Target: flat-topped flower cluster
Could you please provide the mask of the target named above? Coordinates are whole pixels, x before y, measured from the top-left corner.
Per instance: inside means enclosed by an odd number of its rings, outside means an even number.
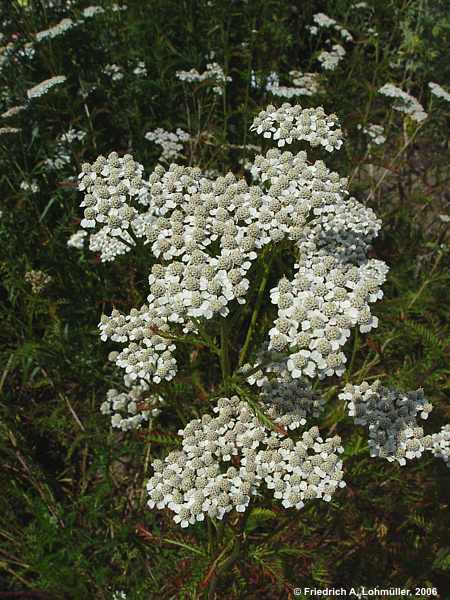
[[[324,401],[305,381],[344,373],[346,358],[344,347],[354,326],[364,334],[379,324],[369,306],[380,299],[388,268],[384,262],[367,256],[381,225],[373,211],[349,195],[346,179],[329,170],[322,160],[310,161],[306,152],[275,148],[256,156],[250,168],[253,184],[230,173],[223,175],[208,174],[195,167],[157,165],[147,180],[143,167],[128,154],[120,158],[116,152],[83,165],[79,187],[85,194],[83,228],[90,232],[90,249],[101,251],[101,260],[113,260],[142,242],[157,262],[151,267],[146,303],[126,314],[114,309],[109,316],[103,315],[99,326],[102,340],[122,344],[122,350],[112,353],[111,360],[124,371],[129,393],[111,390],[101,410],[112,415],[113,425],[124,430],[139,427],[149,416],[146,408],[153,385],[172,380],[177,375],[176,340],[187,334],[204,336],[205,321],[225,319],[232,305],[246,304],[254,262],[276,254],[281,241],[296,260],[292,277],[283,276],[267,294],[277,309],[262,350],[252,356],[253,364],[245,363],[237,371],[244,383],[258,386],[258,406],[275,426],[275,431],[259,422],[242,395],[219,400],[216,419],[208,415],[193,421],[182,431],[183,449],[154,464],[155,473],[149,483],[150,507],[170,507],[183,527],[204,519],[205,514],[221,519],[230,510],[244,511],[264,481],[285,507],[301,508],[310,497],[329,500],[342,481],[339,438],[323,441],[313,426],[296,444],[286,433],[305,426],[310,417],[318,417]],[[398,392],[384,391],[377,397],[375,387],[363,408],[353,400],[352,408],[360,423],[368,423],[372,455],[400,461],[420,454],[422,446],[447,460],[450,431],[447,427],[418,444],[408,439],[418,431],[413,421],[418,409],[427,412],[430,404],[413,400],[411,406],[397,401]],[[250,130],[281,145],[305,143],[331,151],[342,147],[342,134],[336,115],[326,115],[322,108],[306,109],[286,103],[278,109],[270,105],[255,118]],[[342,398],[349,401],[358,395],[357,388],[347,387]],[[380,403],[384,402],[391,412],[381,416]],[[83,244],[81,234],[71,245]]]
[[[345,486],[339,453],[343,452],[339,436],[322,439],[317,426],[304,431],[300,440],[296,442],[280,432],[268,429],[258,421],[246,402],[241,401],[238,396],[220,398],[214,410],[217,416],[213,417],[207,414],[190,422],[179,434],[182,438],[182,449],[170,453],[163,461],[157,460],[153,462],[154,473],[147,485],[150,497],[149,506],[161,509],[167,507],[175,513],[174,520],[184,528],[208,516],[221,519],[230,511],[245,512],[250,500],[264,483],[285,508],[301,509],[307,500],[319,498],[329,502],[337,488]],[[290,429],[296,429],[300,426],[295,409],[292,417],[288,407],[277,404],[268,409],[267,414],[274,419],[275,424],[281,425],[285,419],[291,417]]]
[[[228,315],[230,302],[244,303],[250,282],[247,274],[262,248],[287,238],[298,248],[300,257],[293,280],[282,279],[270,293],[272,303],[278,306],[278,317],[269,333],[270,350],[288,352],[287,368],[293,378],[342,374],[346,359],[341,349],[356,324],[363,333],[377,326],[377,319],[371,315],[369,305],[383,296],[380,289],[388,268],[380,261],[365,258],[371,242],[378,232],[380,223],[372,211],[347,195],[346,180],[329,170],[321,160],[310,165],[305,152],[294,153],[274,149],[255,158],[251,172],[260,185],[251,185],[229,173],[224,177],[206,178],[198,168],[171,165],[167,170],[158,165],[148,181],[144,181],[143,168],[128,155],[122,158],[113,153],[106,159],[101,157],[92,165],[84,164],[79,188],[87,193],[82,204],[86,211],[81,226],[90,229],[100,226],[100,231],[91,235],[90,248],[101,250],[103,260],[110,260],[131,249],[140,237],[161,263],[153,266],[149,278],[150,291],[146,304],[125,316],[116,311],[109,317],[103,316],[100,326],[102,338],[127,344],[115,361],[132,379],[158,383],[163,379],[169,380],[176,374],[175,345],[170,339],[171,328],[177,323],[185,332],[198,332],[196,320]],[[279,110],[270,107],[258,115],[251,128],[289,144],[295,139],[324,146],[329,152],[343,143],[336,116],[327,117],[322,109],[303,109],[285,104]]]
[[[303,73],[297,70],[292,70],[288,73],[291,79],[292,85],[288,86],[284,85],[280,85],[278,76],[268,78],[266,85],[266,91],[270,92],[272,95],[282,97],[289,99],[298,96],[312,96],[320,91],[320,77],[318,73]]]
[[[218,95],[223,95],[224,88],[227,82],[231,82],[232,78],[226,75],[222,66],[215,62],[208,62],[204,71],[200,72],[196,69],[193,68],[188,71],[181,70],[176,72],[176,77],[181,81],[188,83],[193,83],[197,82],[212,85],[213,92]]]
[[[158,145],[159,145],[163,151],[159,159],[167,163],[180,157],[183,149],[183,145],[190,140],[190,135],[179,127],[175,132],[169,132],[161,128],[156,129],[145,134],[145,139]]]
[[[395,101],[392,108],[409,116],[413,120],[419,123],[425,120],[428,115],[417,99],[400,88],[390,83],[387,83],[378,90],[378,93],[388,97],[394,98]]]

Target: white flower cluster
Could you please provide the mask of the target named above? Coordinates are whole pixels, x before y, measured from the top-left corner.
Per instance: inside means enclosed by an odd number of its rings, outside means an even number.
[[[147,204],[147,189],[142,177],[144,168],[129,155],[119,158],[117,153],[111,153],[107,158],[100,156],[92,165],[84,162],[79,179],[79,190],[86,192],[81,206],[85,208],[84,218],[81,222],[81,228],[92,229],[99,225],[102,229],[90,237],[90,249],[101,253],[101,258],[104,262],[113,260],[116,256],[126,253],[135,243],[130,232],[137,237],[142,237],[145,223],[144,218],[132,204]]]
[[[430,89],[432,94],[437,97],[443,99],[448,102],[450,102],[450,93],[449,93],[445,90],[438,84],[430,81],[428,85]]]
[[[286,102],[278,109],[270,105],[256,116],[250,129],[260,134],[265,138],[272,138],[277,141],[279,148],[294,141],[306,141],[313,147],[322,146],[329,152],[342,147],[342,132],[340,128],[335,129],[339,124],[336,115],[326,115],[322,107],[304,109],[299,105],[292,106]]]
[[[169,132],[161,128],[156,129],[145,134],[145,139],[158,145],[162,148],[162,152],[160,159],[168,163],[175,159],[179,158],[182,154],[184,144],[191,139],[190,134],[179,128],[174,132]]]
[[[271,290],[271,302],[278,305],[278,317],[269,333],[270,337],[269,350],[282,351],[290,350],[287,367],[293,379],[306,376],[323,378],[335,374],[341,376],[345,369],[346,358],[341,349],[349,337],[351,327],[358,325],[362,332],[366,332],[378,325],[378,319],[371,314],[369,304],[382,297],[380,287],[384,281],[387,270],[386,265],[380,261],[372,260],[363,262],[358,266],[337,258],[329,248],[323,252],[317,251],[317,245],[313,250],[306,242],[303,246],[307,253],[295,267],[298,271],[292,282],[283,278],[276,287]],[[359,220],[363,213],[361,206],[352,206],[349,202],[341,208],[353,213]],[[376,220],[368,213],[367,223],[371,222],[376,227]]]
[[[71,162],[71,157],[66,150],[62,145],[58,144],[55,150],[55,153],[53,157],[49,156],[44,160],[44,164],[47,171],[58,171],[63,169],[68,166]]]
[[[384,127],[376,124],[369,123],[363,127],[361,124],[358,124],[357,128],[370,138],[369,146],[373,144],[377,145],[381,145],[385,143],[386,139],[384,132]]]
[[[323,13],[316,13],[313,18],[315,25],[309,27],[310,32],[314,35],[317,35],[319,29],[331,29],[337,31],[344,41],[353,41],[353,37],[348,30],[340,25],[333,19],[329,17]]]
[[[150,292],[145,305],[125,316],[116,311],[109,317],[103,316],[100,326],[102,338],[126,344],[115,362],[134,380],[154,381],[169,380],[176,374],[172,329],[182,328],[184,333],[198,332],[196,320],[229,315],[229,302],[244,303],[249,285],[248,272],[260,248],[287,238],[297,246],[301,256],[295,266],[297,273],[292,281],[283,278],[271,292],[271,301],[278,306],[278,317],[269,333],[271,351],[288,353],[285,367],[291,378],[310,377],[342,374],[346,358],[341,350],[350,334],[350,327],[358,325],[363,333],[377,326],[377,319],[370,314],[369,304],[382,297],[380,289],[387,271],[385,263],[365,257],[372,241],[381,226],[373,212],[347,196],[346,180],[329,171],[322,161],[309,164],[305,151],[295,154],[274,149],[255,159],[251,172],[258,185],[249,186],[244,179],[237,180],[232,173],[210,180],[197,168],[172,165],[166,170],[159,165],[146,183],[142,178],[142,168],[129,156],[120,159],[114,153],[107,159],[101,157],[92,165],[84,165],[79,184],[87,193],[82,205],[86,208],[82,227],[102,226],[100,232],[91,237],[90,248],[102,251],[102,260],[111,260],[134,244],[130,231],[150,246],[153,256],[170,263],[153,265],[149,279]],[[280,112],[271,107],[256,118],[253,127],[264,133],[275,123],[286,132],[294,119],[295,135],[331,150],[342,143],[340,129],[333,130],[336,120],[325,115],[322,109],[293,110],[288,104]],[[128,195],[142,204],[145,212],[140,212],[128,202]]]
[[[427,448],[435,457],[440,458],[445,462],[448,468],[450,468],[450,423],[441,428],[441,431],[428,436],[427,443]]]
[[[134,69],[133,70],[133,74],[139,77],[146,77],[148,73],[147,74],[147,69],[144,61],[138,61]]]
[[[59,140],[62,143],[70,145],[75,141],[82,141],[86,136],[86,132],[72,127],[70,127],[68,131],[60,135]]]
[[[21,59],[31,59],[35,56],[36,52],[35,48],[31,42],[28,42],[22,47],[18,49],[17,54]]]
[[[158,395],[148,395],[148,386],[143,384],[136,386],[131,385],[129,390],[125,392],[121,392],[116,389],[112,389],[108,390],[106,399],[102,404],[100,408],[101,413],[105,415],[111,415],[111,423],[112,427],[126,431],[140,429],[143,423],[147,422],[160,414],[160,410],[159,406],[163,403],[162,397]]]
[[[1,118],[11,118],[24,111],[27,107],[24,105],[17,105],[19,106],[14,106],[10,108],[1,115]]]
[[[358,386],[350,384],[346,385],[343,392],[338,397],[347,402],[349,416],[354,417],[355,423],[368,426],[369,434],[369,447],[371,456],[384,458],[391,462],[397,461],[401,465],[405,465],[407,459],[419,458],[425,451],[430,450],[434,455],[442,458],[449,464],[450,432],[450,426],[444,427],[440,433],[429,435],[424,435],[423,428],[417,425],[417,415],[426,420],[433,407],[424,397],[423,390],[412,391],[404,393],[383,386],[377,381],[372,384],[365,382]]]
[[[20,34],[13,34],[11,37],[12,41],[3,46],[0,46],[0,71],[9,64],[13,64],[17,65],[25,60],[31,60],[35,55],[35,49],[32,42],[27,42],[23,45],[16,40],[20,40]]]
[[[109,317],[103,314],[99,327],[101,331],[101,338],[104,342],[109,338],[113,341],[130,344],[123,351],[118,354],[114,362],[118,366],[124,370],[131,381],[149,382],[159,383],[163,380],[171,380],[176,373],[176,362],[172,355],[176,345],[165,337],[170,329],[165,320],[158,317],[155,311],[145,305],[139,311],[134,308],[126,318],[115,309]]]
[[[313,17],[314,22],[316,23],[318,27],[323,28],[334,28],[336,24],[336,21],[325,14],[323,13],[316,13]]]
[[[52,280],[51,276],[40,270],[31,270],[26,272],[24,276],[24,280],[31,285],[32,293],[37,295],[43,292],[45,288],[49,285]]]
[[[303,91],[303,95],[310,96],[314,95],[319,91],[320,85],[320,75],[317,73],[303,73],[297,70],[291,70],[289,73],[292,78],[292,82],[295,87],[300,89]]]
[[[300,441],[296,442],[277,431],[270,430],[261,424],[245,402],[234,396],[230,398],[220,398],[214,410],[217,416],[203,415],[201,419],[192,420],[179,434],[182,438],[182,450],[171,452],[163,461],[155,460],[152,465],[154,472],[147,485],[150,498],[148,507],[161,509],[167,507],[175,513],[174,521],[184,528],[205,518],[205,514],[212,518],[220,519],[233,510],[244,513],[251,499],[264,482],[275,498],[280,500],[285,508],[301,509],[309,499],[319,498],[329,502],[338,487],[344,487],[342,464],[337,455],[343,451],[338,436],[323,440],[316,426],[303,433]],[[280,423],[277,408],[271,407],[269,414],[276,424]]]
[[[396,100],[393,106],[393,109],[408,115],[412,119],[417,122],[422,122],[428,115],[416,98],[392,84],[387,83],[378,90],[378,93],[395,99]]]
[[[81,249],[84,247],[84,243],[85,239],[88,234],[85,230],[79,230],[71,236],[67,242],[67,246],[73,248],[77,249]]]
[[[177,71],[176,76],[179,80],[190,83],[197,82],[214,82],[213,92],[219,95],[223,95],[223,90],[226,83],[232,81],[231,77],[225,75],[223,68],[216,62],[207,63],[205,71],[201,73],[195,69],[192,69],[188,71]]]
[[[338,65],[344,57],[346,53],[345,49],[339,44],[332,45],[331,51],[327,51],[323,50],[318,56],[317,59],[321,64],[323,69],[331,71],[334,71]]]
[[[108,64],[103,68],[103,72],[110,77],[112,81],[119,81],[123,79],[124,75],[122,67],[116,64]]]
[[[66,76],[54,76],[54,77],[47,79],[32,87],[31,89],[27,90],[27,95],[29,99],[38,98],[46,94],[49,90],[58,85],[60,85],[66,81]]]
[[[319,91],[319,75],[316,73],[302,73],[296,70],[288,72],[292,79],[292,86],[280,86],[278,77],[269,79],[266,85],[266,90],[275,96],[287,98],[291,98],[297,96],[312,96]]]
[[[9,61],[9,57],[13,50],[13,44],[9,44],[2,46],[0,46],[0,71]]]
[[[101,14],[105,13],[105,11],[102,6],[93,5],[87,7],[83,9],[82,13],[82,17],[85,18],[91,18],[99,14]]]
[[[68,18],[64,18],[58,23],[54,26],[45,30],[36,33],[35,36],[37,42],[40,42],[46,39],[53,39],[65,33],[77,25],[72,19]]]
[[[21,128],[11,127],[3,127],[1,128],[0,129],[0,136],[16,134],[23,130]]]
[[[26,181],[22,181],[19,188],[25,191],[29,191],[34,194],[35,193],[39,192],[39,186],[36,180],[33,179],[31,182]]]
[[[312,35],[316,35],[319,33],[319,29],[331,29],[338,32],[342,39],[347,42],[352,42],[353,38],[352,34],[333,19],[327,15],[323,13],[316,13],[313,18],[315,25],[310,25],[308,28]]]

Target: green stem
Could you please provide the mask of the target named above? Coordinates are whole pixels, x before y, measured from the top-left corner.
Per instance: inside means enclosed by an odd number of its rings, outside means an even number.
[[[228,335],[228,331],[227,322],[224,318],[221,323],[220,330],[220,358],[222,377],[223,383],[226,391],[229,386],[230,372],[229,342]]]
[[[224,561],[220,563],[218,559],[216,559],[217,567],[210,581],[208,589],[208,600],[214,600],[215,596],[215,592],[221,575],[225,574],[234,564],[239,558],[243,544],[245,541],[245,536],[244,531],[247,520],[250,513],[250,507],[248,506],[242,518],[239,522],[238,525],[236,533],[231,545],[231,552]],[[219,555],[219,560],[230,545],[229,543]]]
[[[247,356],[249,348],[256,326],[256,324],[263,299],[269,276],[269,273],[272,260],[272,256],[264,265],[263,270],[263,276],[261,280],[255,305],[248,330],[247,331],[246,338],[239,357],[239,366],[242,366]],[[262,260],[264,261],[267,255],[268,247],[262,252]]]
[[[424,290],[425,288],[432,280],[433,275],[441,259],[442,259],[443,253],[439,253],[432,268],[430,273],[430,277],[424,281],[419,289],[412,299],[407,308],[409,311],[420,296]]]
[[[359,344],[358,345],[359,339],[358,331],[359,330],[355,329],[354,338],[353,349],[350,363],[348,368],[346,372],[346,381],[347,383],[350,379],[352,373],[355,360]]]
[[[371,191],[366,201],[368,201],[374,198],[376,192],[383,182],[387,175],[393,167],[397,161],[411,144],[414,140],[418,133],[421,129],[424,123],[420,123],[411,136],[403,145],[398,152],[394,157],[390,164],[388,169],[386,169],[380,178],[375,186]]]

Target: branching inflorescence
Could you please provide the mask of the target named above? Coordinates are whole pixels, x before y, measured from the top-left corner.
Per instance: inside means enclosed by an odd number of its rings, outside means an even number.
[[[152,385],[173,379],[177,373],[176,338],[199,333],[204,321],[227,318],[232,303],[245,304],[250,286],[249,269],[267,250],[275,255],[280,242],[291,244],[295,272],[291,280],[284,275],[269,294],[277,315],[267,334],[265,349],[260,354],[253,352],[256,363],[240,365],[235,374],[242,376],[243,385],[256,383],[260,409],[275,428],[258,419],[243,395],[219,399],[216,418],[206,415],[189,423],[181,433],[183,449],[153,463],[155,474],[149,481],[150,507],[170,507],[183,527],[209,516],[221,518],[232,509],[243,512],[263,482],[286,507],[301,508],[310,497],[328,500],[342,483],[339,437],[323,441],[316,427],[304,432],[300,441],[295,442],[286,434],[306,425],[308,419],[319,415],[323,400],[311,390],[307,380],[343,374],[347,360],[343,348],[355,326],[364,334],[379,324],[369,307],[383,296],[381,288],[388,270],[384,262],[367,256],[381,225],[373,211],[349,195],[346,179],[329,170],[323,161],[311,162],[304,150],[286,151],[284,145],[304,142],[331,152],[342,147],[342,135],[336,115],[326,115],[322,108],[306,109],[285,103],[278,109],[270,105],[255,118],[251,129],[280,146],[255,157],[251,169],[253,185],[231,173],[216,177],[207,176],[198,168],[172,164],[167,168],[158,165],[147,180],[140,165],[129,154],[121,158],[115,153],[84,165],[80,178],[85,214],[81,224],[90,234],[90,249],[100,252],[102,261],[112,260],[134,248],[140,239],[158,262],[151,267],[147,303],[125,315],[116,310],[100,321],[101,338],[122,344],[122,351],[113,353],[112,361],[124,371],[129,394],[111,391],[101,410],[113,415],[113,425],[127,430],[150,418],[145,397]],[[427,449],[448,462],[449,428],[427,437],[414,421],[419,411],[424,418],[431,408],[420,392],[405,394],[366,385],[346,388],[342,395],[357,423],[369,425],[370,453],[403,463]]]

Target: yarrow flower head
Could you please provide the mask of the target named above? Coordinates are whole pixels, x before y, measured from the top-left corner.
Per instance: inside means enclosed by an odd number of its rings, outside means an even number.
[[[25,191],[29,191],[34,194],[38,192],[39,192],[39,185],[37,181],[33,179],[31,182],[26,181],[22,181],[19,188]]]
[[[100,6],[95,5],[84,8],[82,12],[82,17],[86,19],[91,18],[97,15],[105,13],[105,10]]]
[[[345,49],[339,44],[332,45],[331,51],[323,51],[318,55],[317,59],[321,64],[323,69],[330,71],[334,71],[338,65],[344,57],[346,53]]]
[[[76,26],[76,23],[72,19],[68,18],[63,18],[59,23],[52,27],[45,30],[39,32],[35,34],[36,41],[40,42],[46,39],[53,39],[65,33]]]
[[[103,72],[108,75],[111,79],[113,81],[118,81],[122,80],[124,76],[123,69],[122,67],[116,64],[108,64],[103,68]]]
[[[71,145],[75,141],[82,141],[86,136],[86,132],[72,127],[70,127],[67,132],[60,135],[59,140],[60,143]]]
[[[393,109],[408,115],[410,118],[419,123],[426,119],[428,115],[416,98],[405,92],[393,84],[387,83],[378,90],[378,93],[395,99]]]
[[[439,85],[438,84],[430,81],[428,85],[433,95],[444,100],[448,102],[450,102],[450,93],[445,90]]]
[[[128,154],[121,158],[115,153],[111,153],[107,158],[100,156],[92,165],[85,162],[82,166],[83,170],[79,176],[79,189],[85,192],[85,196],[81,206],[85,208],[84,218],[81,222],[81,228],[92,229],[100,225],[100,230],[96,236],[91,236],[91,249],[101,252],[103,260],[112,260],[118,255],[126,252],[135,245],[133,236],[142,237],[146,219],[140,216],[134,204],[139,203],[146,205],[147,201],[147,188],[142,179],[143,167]]]
[[[168,132],[161,128],[158,128],[153,131],[150,131],[145,134],[145,139],[159,145],[162,149],[161,160],[168,163],[178,158],[182,155],[183,145],[191,139],[188,133],[179,128],[174,132]]]
[[[78,249],[82,249],[84,246],[85,239],[87,235],[88,235],[86,231],[82,230],[80,230],[71,236],[67,242],[67,246],[73,248]]]
[[[150,496],[148,507],[161,509],[167,507],[175,513],[174,520],[183,528],[205,519],[205,515],[221,520],[230,511],[245,512],[252,498],[264,483],[285,508],[301,509],[308,500],[315,499],[330,501],[337,489],[344,486],[342,464],[339,455],[343,450],[338,436],[323,440],[316,426],[304,431],[300,440],[295,442],[283,433],[283,420],[288,415],[279,413],[279,406],[273,405],[267,413],[279,430],[272,430],[260,423],[247,404],[237,396],[221,398],[214,409],[215,417],[205,414],[202,418],[191,421],[179,434],[182,438],[182,449],[170,453],[163,461],[157,460],[152,463],[154,474],[146,485]],[[291,429],[299,429],[298,417],[291,419]]]
[[[148,73],[147,74],[147,69],[144,61],[138,61],[138,62],[134,69],[133,70],[133,74],[134,74],[139,77],[146,77]]]
[[[19,105],[9,108],[8,110],[1,114],[1,118],[5,119],[14,117],[22,112],[27,109],[26,105]]]
[[[344,373],[346,358],[342,349],[355,325],[364,333],[377,326],[377,318],[371,315],[369,305],[382,297],[381,287],[388,269],[383,262],[366,258],[371,242],[381,227],[373,212],[348,196],[345,179],[327,169],[322,161],[309,163],[305,152],[293,153],[274,149],[255,158],[251,171],[256,186],[232,175],[208,177],[197,168],[171,165],[167,170],[158,165],[147,182],[142,176],[143,168],[129,156],[120,159],[114,152],[106,159],[100,156],[93,165],[85,164],[80,177],[80,190],[85,191],[83,228],[101,230],[90,236],[90,249],[101,252],[102,260],[111,260],[129,250],[140,237],[154,256],[163,262],[151,268],[147,304],[125,316],[114,310],[110,317],[103,316],[100,325],[102,339],[126,344],[114,361],[132,380],[158,383],[173,378],[177,371],[172,331],[198,332],[197,320],[228,316],[230,302],[245,303],[250,283],[247,273],[263,248],[284,239],[290,240],[301,251],[295,277],[290,281],[284,278],[270,291],[271,302],[278,306],[278,315],[269,334],[269,351],[284,355],[284,370],[291,379],[321,377]],[[322,108],[305,110],[285,104],[279,110],[271,107],[259,114],[251,128],[258,133],[288,143],[298,138],[331,150],[342,145],[342,135],[335,116],[326,116]]]
[[[43,81],[33,87],[27,91],[27,95],[29,99],[33,99],[38,98],[46,94],[50,90],[54,87],[60,85],[66,81],[66,76],[56,76],[49,79]]]
[[[302,73],[296,70],[292,70],[289,74],[292,81],[292,86],[286,86],[280,85],[278,77],[274,80],[268,80],[266,84],[266,91],[270,92],[272,95],[287,98],[292,98],[296,96],[312,96],[319,92],[319,74],[315,73]]]
[[[188,71],[176,71],[176,77],[180,80],[188,83],[199,82],[210,82],[213,86],[212,88],[214,93],[218,95],[223,95],[223,90],[226,83],[232,80],[230,76],[226,76],[222,67],[216,62],[211,62],[206,65],[205,71],[200,72],[195,69],[192,69]]]
[[[340,128],[334,129],[338,124],[338,118],[334,115],[327,116],[322,107],[304,109],[299,105],[292,106],[288,103],[284,103],[278,110],[271,104],[255,118],[250,129],[267,138],[272,138],[277,141],[279,148],[294,141],[306,140],[312,147],[321,145],[330,152],[341,147],[342,143],[342,132]]]
[[[0,129],[0,136],[2,136],[7,135],[7,136],[19,133],[23,130],[21,128],[11,127],[3,127],[1,128]]]
[[[357,128],[363,132],[369,139],[369,146],[376,145],[381,145],[385,143],[386,139],[384,133],[384,127],[376,124],[369,123],[365,126],[358,124]]]
[[[52,281],[52,277],[40,270],[31,270],[26,272],[24,277],[25,281],[31,285],[32,293],[37,295],[41,294],[50,283]]]
[[[316,36],[320,29],[327,29],[334,30],[341,36],[343,40],[350,42],[353,41],[353,37],[348,30],[340,25],[333,19],[329,17],[323,13],[316,13],[313,18],[315,25],[310,26],[309,29],[312,34]]]
[[[101,414],[111,415],[111,423],[112,427],[126,431],[133,429],[140,429],[143,423],[147,423],[153,418],[160,414],[160,406],[163,402],[162,396],[148,393],[148,386],[144,384],[137,385],[132,385],[129,379],[125,377],[125,382],[129,387],[129,391],[121,392],[116,389],[112,389],[108,390],[106,399],[100,407]]]

